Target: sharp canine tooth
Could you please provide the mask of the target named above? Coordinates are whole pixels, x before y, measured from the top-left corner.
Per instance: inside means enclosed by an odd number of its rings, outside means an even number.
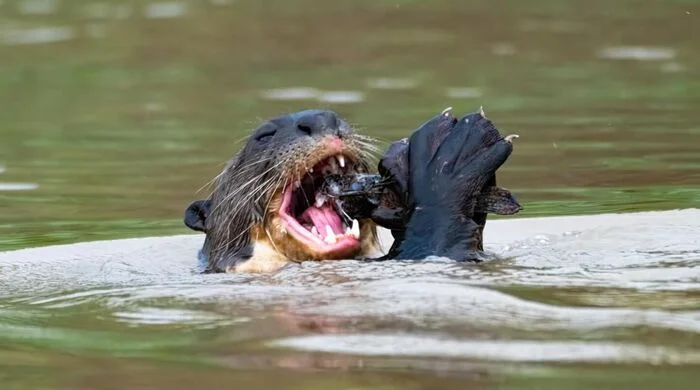
[[[351,230],[351,234],[357,239],[361,238],[360,237],[360,231],[359,222],[357,219],[353,219]]]
[[[318,208],[322,207],[325,202],[326,202],[326,198],[325,195],[318,193],[315,200],[315,206]]]
[[[324,237],[324,242],[328,243],[329,244],[334,244],[338,241],[337,240],[335,233],[334,233],[329,225],[326,225],[326,232],[327,234],[325,238]]]
[[[337,158],[339,164],[341,168],[344,168],[345,166],[345,161],[344,156],[340,155],[338,155]]]

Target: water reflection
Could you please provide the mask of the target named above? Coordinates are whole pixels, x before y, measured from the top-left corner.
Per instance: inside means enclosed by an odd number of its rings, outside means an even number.
[[[82,14],[86,17],[92,19],[106,19],[115,16],[117,7],[119,6],[104,2],[91,2],[82,7]]]
[[[448,88],[446,94],[447,97],[457,99],[472,98],[476,98],[480,97],[484,94],[480,89],[476,88],[465,87],[459,88],[454,87],[452,88]]]
[[[59,2],[56,0],[20,0],[17,4],[19,11],[24,14],[31,15],[41,15],[50,14],[57,11]]]
[[[648,61],[669,60],[676,57],[676,50],[671,48],[655,47],[611,47],[600,50],[599,55],[601,58],[617,60],[629,60]]]
[[[509,43],[498,43],[493,46],[492,49],[493,54],[501,56],[511,56],[517,53],[517,50],[513,44]]]
[[[92,23],[85,26],[85,33],[89,38],[96,39],[100,39],[105,37],[107,33],[106,25],[102,24],[96,23]]]
[[[365,99],[363,91],[323,91],[307,87],[292,87],[290,88],[282,88],[262,91],[261,95],[264,99],[271,100],[293,101],[296,100],[309,100],[313,99],[323,103],[332,103],[336,104],[353,103],[357,103],[361,102]]]
[[[0,181],[0,191],[25,191],[38,189],[39,185],[35,183],[20,183],[4,182]],[[2,165],[0,165],[0,174],[3,174],[7,169]]]
[[[318,98],[319,102],[340,104],[345,103],[358,103],[364,101],[364,93],[357,91],[326,91],[319,94]]]
[[[374,79],[367,80],[367,86],[372,89],[389,90],[405,90],[417,88],[419,84],[418,80],[411,79],[393,78],[378,78]]]
[[[183,2],[154,2],[146,5],[144,13],[144,17],[151,19],[160,19],[175,18],[184,16],[187,12],[187,5]]]
[[[662,71],[668,73],[675,73],[682,72],[686,70],[685,66],[677,62],[667,62],[662,65],[661,68]]]
[[[5,29],[2,35],[3,43],[7,45],[28,45],[54,43],[71,40],[76,37],[75,29],[71,27],[61,26],[48,26],[44,27]]]
[[[268,90],[262,92],[262,98],[270,100],[301,100],[314,99],[318,97],[320,92],[314,88],[302,87],[292,87],[288,88],[284,88]]]
[[[34,183],[12,183],[0,182],[0,191],[19,191],[34,190],[38,188],[38,184]]]
[[[225,323],[230,323],[230,321],[212,313],[192,310],[172,309],[142,307],[131,311],[118,311],[113,314],[117,321],[124,322],[135,325],[175,325],[173,324],[195,326],[199,328],[205,328],[208,324],[216,323],[220,326]],[[240,322],[239,318],[236,322]]]
[[[273,346],[283,347],[306,351],[328,352],[372,356],[408,356],[473,359],[492,361],[538,362],[638,363],[665,364],[676,364],[681,363],[700,364],[700,351],[676,349],[631,344],[617,343],[548,341],[534,340],[447,340],[440,336],[404,334],[388,335],[325,335],[305,336],[274,341],[267,343]]]

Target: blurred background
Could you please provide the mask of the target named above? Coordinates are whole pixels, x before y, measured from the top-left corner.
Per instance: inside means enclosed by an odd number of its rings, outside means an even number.
[[[87,240],[187,233],[181,215],[190,201],[208,196],[206,190],[197,192],[239,148],[248,132],[264,119],[277,114],[316,107],[333,109],[363,131],[386,142],[405,136],[427,119],[450,105],[458,116],[484,106],[488,115],[503,132],[520,134],[514,154],[500,172],[499,183],[513,190],[526,208],[520,216],[593,213],[695,207],[700,199],[700,160],[696,146],[700,135],[699,2],[691,0],[646,1],[502,0],[208,0],[174,1],[0,0],[0,250]]]

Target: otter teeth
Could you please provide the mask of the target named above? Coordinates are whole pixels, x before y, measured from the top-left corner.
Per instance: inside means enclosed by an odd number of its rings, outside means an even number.
[[[351,235],[357,239],[361,238],[360,237],[360,233],[359,222],[357,219],[353,219],[352,226],[350,230]]]
[[[341,168],[344,168],[345,166],[345,161],[344,156],[340,155],[338,155],[337,158],[339,164]]]
[[[316,194],[315,205],[317,208],[321,208],[326,201],[326,196],[320,193]]]
[[[324,239],[325,242],[329,244],[334,244],[338,241],[337,240],[336,236],[332,229],[329,225],[326,225],[326,236]]]
[[[320,235],[317,228],[315,227],[317,226],[313,226],[311,230],[312,234],[319,236],[320,236]]]

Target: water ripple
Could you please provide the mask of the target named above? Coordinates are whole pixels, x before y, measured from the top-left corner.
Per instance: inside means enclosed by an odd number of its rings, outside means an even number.
[[[338,104],[343,103],[356,103],[360,102],[364,100],[364,93],[357,91],[327,91],[319,94],[318,101],[328,103],[334,103]]]
[[[0,36],[4,44],[11,45],[21,45],[40,44],[61,42],[70,40],[75,38],[76,34],[74,28],[71,27],[47,26],[45,27],[41,27],[18,29],[7,29]]]
[[[456,99],[473,98],[481,97],[483,94],[481,90],[477,88],[463,87],[460,88],[456,87],[446,89],[446,96],[450,98]]]
[[[439,329],[446,327],[467,328],[538,335],[543,332],[610,332],[621,329],[632,332],[641,327],[700,334],[700,308],[697,304],[677,305],[672,299],[683,299],[690,304],[700,289],[700,239],[693,234],[698,231],[700,209],[653,213],[504,220],[490,221],[486,241],[504,259],[480,264],[463,264],[439,258],[421,261],[390,261],[375,263],[356,261],[310,262],[287,268],[275,274],[196,275],[195,253],[202,243],[202,235],[193,235],[87,243],[30,249],[0,254],[0,280],[4,287],[0,294],[13,302],[49,310],[97,303],[115,312],[117,317],[132,324],[170,323],[177,320],[178,312],[161,312],[153,307],[181,305],[183,310],[199,311],[202,303],[220,309],[235,305],[237,313],[260,313],[260,307],[282,307],[296,316],[319,316],[344,320],[383,319]],[[554,304],[516,293],[514,287],[537,286],[543,297],[555,296],[565,288],[589,289],[597,287],[601,296],[626,296],[636,300],[655,292],[664,294],[657,304],[642,308],[622,307],[598,300],[599,307],[580,306],[582,301],[565,301]],[[686,299],[682,294],[671,295],[670,291],[684,291]],[[212,327],[224,323],[210,319]],[[389,242],[382,231],[385,246]]]
[[[319,335],[298,337],[276,340],[267,345],[307,351],[340,353],[370,356],[387,356],[456,358],[516,362],[548,362],[573,363],[571,362],[678,364],[683,363],[700,364],[700,352],[696,351],[625,343],[524,340],[459,340],[446,338],[442,336],[403,334],[394,335],[365,334],[361,335]]]
[[[264,99],[273,100],[300,100],[313,99],[317,97],[319,93],[319,91],[313,88],[307,87],[291,87],[289,88],[284,88],[265,90],[261,94]]]
[[[113,314],[120,322],[124,322],[135,325],[193,325],[201,328],[205,325],[216,323],[220,326],[224,321],[225,317],[201,311],[178,309],[170,309],[150,307],[143,307],[130,311],[118,311]],[[237,323],[245,320],[237,319]]]
[[[0,191],[25,191],[38,189],[39,185],[35,183],[10,183],[0,182]]]
[[[21,0],[18,4],[18,8],[20,13],[28,15],[42,15],[54,13],[58,8],[58,0]]]
[[[618,47],[612,47],[601,49],[598,54],[599,57],[607,59],[618,60],[632,60],[645,61],[668,60],[672,59],[676,57],[676,50],[663,47],[622,46]]]
[[[184,16],[187,12],[187,8],[185,4],[181,2],[160,2],[158,3],[149,3],[146,7],[144,12],[146,18],[153,19],[160,19],[175,18]]]
[[[377,78],[375,79],[371,79],[367,81],[368,87],[373,89],[388,90],[404,90],[413,89],[419,86],[419,82],[413,79],[393,78]]]

